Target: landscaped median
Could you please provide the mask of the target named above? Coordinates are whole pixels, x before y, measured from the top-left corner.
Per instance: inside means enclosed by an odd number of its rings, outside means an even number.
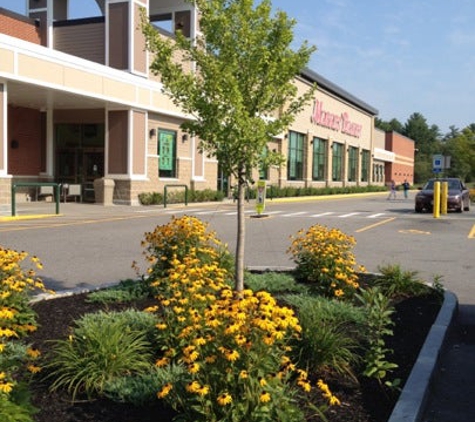
[[[175,416],[184,421],[317,421],[325,415],[329,421],[364,421],[368,411],[354,399],[370,385],[376,401],[385,406],[386,420],[397,394],[399,366],[391,360],[392,352],[388,344],[396,325],[393,319],[400,304],[409,299],[428,300],[434,310],[441,300],[440,286],[432,288],[418,280],[415,273],[406,272],[395,266],[383,268],[380,275],[366,276],[355,262],[352,250],[354,239],[337,230],[318,225],[296,234],[290,241],[289,251],[297,266],[289,273],[247,273],[243,292],[233,290],[233,257],[204,223],[193,217],[176,218],[145,235],[143,243],[145,259],[149,262],[148,271],[136,280],[125,281],[112,288],[34,303],[33,308],[39,311],[41,328],[29,338],[43,349],[42,371],[32,379],[35,404],[49,404],[34,417],[39,421],[57,422],[67,419],[67,411],[74,411],[78,422],[87,411],[83,401],[100,405],[100,414],[91,416],[89,407],[88,422],[122,421],[123,406],[127,406],[127,416],[142,420],[141,411],[152,415],[150,406],[155,406],[155,418],[165,422]],[[5,400],[14,402],[14,396],[6,392]],[[69,398],[76,404],[61,407]],[[58,324],[63,324],[60,336]]]

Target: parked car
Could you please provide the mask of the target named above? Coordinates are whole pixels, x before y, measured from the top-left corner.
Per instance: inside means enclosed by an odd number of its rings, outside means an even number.
[[[433,211],[434,185],[434,181],[444,182],[448,182],[448,188],[447,209],[459,212],[465,211],[469,211],[470,207],[470,200],[469,191],[462,181],[458,178],[439,178],[437,179],[430,179],[420,190],[415,197],[415,212],[429,211]]]

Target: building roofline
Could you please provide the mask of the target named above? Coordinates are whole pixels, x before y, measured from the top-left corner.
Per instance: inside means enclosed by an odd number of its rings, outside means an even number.
[[[332,93],[342,98],[352,104],[360,108],[374,116],[378,115],[379,111],[375,108],[371,106],[337,85],[322,76],[314,71],[306,68],[301,72],[301,76],[306,79],[316,83],[323,88]]]

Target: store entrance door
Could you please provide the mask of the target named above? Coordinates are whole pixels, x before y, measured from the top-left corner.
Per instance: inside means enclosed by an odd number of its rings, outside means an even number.
[[[67,184],[80,184],[81,188],[83,201],[90,202],[94,202],[94,189],[93,184],[94,180],[104,176],[104,162],[103,131],[99,130],[101,125],[58,125],[56,132],[57,136],[56,141],[55,179],[58,183]]]

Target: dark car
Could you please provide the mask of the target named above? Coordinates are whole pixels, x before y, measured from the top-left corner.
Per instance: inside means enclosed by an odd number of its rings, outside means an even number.
[[[440,178],[436,179],[430,179],[420,190],[415,197],[415,212],[422,212],[423,210],[432,211],[433,207],[434,187],[434,182],[438,181],[441,182],[441,191],[442,189],[442,182],[447,182],[448,188],[447,209],[459,212],[465,211],[469,211],[470,203],[469,191],[462,181],[458,178]]]

